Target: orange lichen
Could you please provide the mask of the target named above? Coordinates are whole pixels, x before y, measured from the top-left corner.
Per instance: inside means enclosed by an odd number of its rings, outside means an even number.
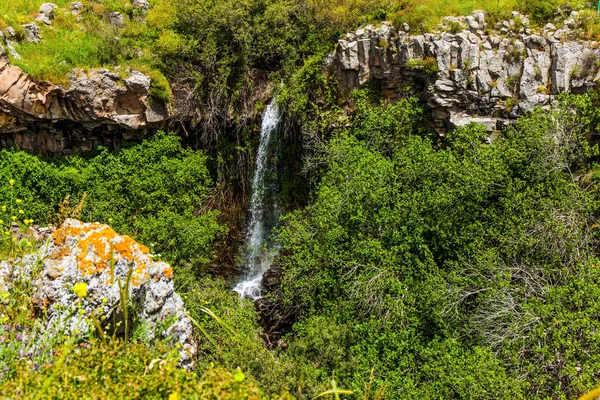
[[[168,266],[163,270],[163,275],[169,279],[172,279],[173,275],[173,271],[172,267]]]
[[[119,257],[128,263],[136,266],[132,273],[131,282],[134,286],[139,286],[141,280],[149,279],[146,262],[152,262],[152,257],[148,248],[138,243],[129,236],[118,236],[116,232],[108,226],[96,223],[91,223],[81,227],[66,226],[56,231],[52,236],[56,245],[62,247],[58,252],[65,255],[69,253],[68,248],[65,243],[68,237],[82,237],[77,244],[79,251],[76,258],[79,268],[84,275],[98,274],[110,267],[112,258],[116,261]],[[173,269],[169,266],[162,272],[170,280],[173,275]],[[143,257],[139,257],[134,254],[143,255]]]

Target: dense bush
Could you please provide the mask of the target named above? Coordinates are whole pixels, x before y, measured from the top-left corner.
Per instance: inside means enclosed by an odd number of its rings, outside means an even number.
[[[23,152],[3,149],[0,153],[0,184],[7,189],[0,192],[0,204],[6,204],[19,198],[27,205],[28,217],[40,223],[57,222],[69,214],[65,209],[76,209],[81,200],[84,207],[76,213],[85,221],[108,223],[121,233],[131,235],[171,261],[205,264],[211,260],[214,254],[213,242],[226,231],[216,221],[217,211],[203,209],[203,204],[212,192],[213,184],[206,166],[207,157],[201,152],[182,148],[178,136],[160,133],[150,140],[124,148],[116,153],[101,148],[94,156],[77,156],[54,160],[45,160]],[[8,188],[10,178],[15,180],[14,193]],[[61,208],[67,195],[70,206]]]
[[[481,397],[486,398],[536,398],[573,396],[597,384],[600,363],[594,294],[599,289],[592,226],[596,210],[593,185],[584,190],[577,185],[576,171],[586,169],[591,152],[584,138],[589,119],[570,108],[587,103],[568,98],[556,111],[535,111],[489,145],[484,144],[485,132],[475,125],[455,130],[444,142],[432,141],[420,130],[419,113],[409,101],[385,106],[370,107],[367,97],[355,96],[357,103],[351,127],[336,130],[313,165],[325,166],[309,207],[288,215],[279,236],[283,249],[279,263],[284,273],[281,288],[272,295],[283,315],[300,315],[300,322],[290,336],[289,355],[296,351],[325,375],[335,373],[345,385],[360,393],[385,389],[385,398]],[[328,348],[329,357],[321,357],[318,348]]]

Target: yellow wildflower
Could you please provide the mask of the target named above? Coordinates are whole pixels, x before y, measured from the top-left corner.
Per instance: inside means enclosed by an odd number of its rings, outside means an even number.
[[[173,392],[169,395],[168,400],[178,400],[179,398],[179,394],[177,392]]]
[[[2,220],[0,220],[0,225],[4,224],[4,221]]]
[[[1,208],[3,212],[6,212],[7,208],[7,206],[6,205],[2,205]]]
[[[15,200],[16,204],[21,204],[22,202],[22,200],[21,199],[17,199]]]
[[[81,282],[74,285],[73,290],[75,293],[79,298],[83,298],[87,296],[87,285],[85,282]]]
[[[112,217],[111,219],[110,217],[108,220],[109,223],[112,223],[113,221]]]
[[[17,212],[19,212],[19,214],[23,215],[24,214],[24,210],[21,209]]]
[[[12,221],[16,221],[17,217],[15,216],[11,216]]]
[[[10,179],[9,182],[9,183],[12,187],[13,185],[14,187],[15,181],[14,179]]]

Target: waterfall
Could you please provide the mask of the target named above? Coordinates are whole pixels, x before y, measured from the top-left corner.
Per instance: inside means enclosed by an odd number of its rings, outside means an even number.
[[[263,275],[270,267],[274,257],[278,250],[274,248],[269,249],[269,238],[278,218],[278,207],[273,198],[276,181],[273,176],[274,163],[269,151],[272,146],[273,138],[277,131],[280,120],[279,109],[274,100],[268,105],[264,114],[261,127],[259,148],[257,154],[251,190],[251,198],[249,214],[250,218],[246,234],[243,260],[246,273],[233,289],[243,297],[255,300],[262,298],[261,287]]]

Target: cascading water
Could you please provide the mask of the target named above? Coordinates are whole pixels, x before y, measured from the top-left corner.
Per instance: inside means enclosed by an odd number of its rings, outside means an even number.
[[[280,121],[280,116],[278,107],[273,100],[268,106],[263,117],[260,136],[260,141],[256,159],[256,165],[252,182],[252,191],[250,207],[250,221],[246,234],[243,260],[246,273],[242,279],[233,289],[243,297],[255,300],[262,298],[261,285],[264,273],[270,268],[273,258],[277,253],[277,248],[269,248],[269,238],[278,218],[278,208],[274,198],[273,188],[276,181],[272,176],[274,165],[271,146]]]

